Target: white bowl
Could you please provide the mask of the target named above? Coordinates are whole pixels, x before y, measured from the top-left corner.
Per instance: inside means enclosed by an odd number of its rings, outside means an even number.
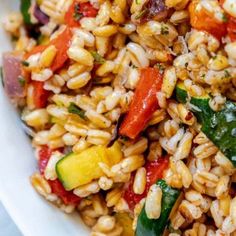
[[[89,234],[87,229],[81,221],[78,214],[68,216],[39,196],[30,185],[29,177],[36,169],[36,163],[29,139],[27,137],[24,133],[21,127],[19,118],[14,109],[9,102],[4,93],[1,85],[0,88],[0,198],[9,213],[19,228],[25,236],[85,236]],[[20,1],[18,0],[1,0],[0,14],[1,22],[10,10],[17,9]],[[10,40],[1,27],[0,28],[0,55],[3,51],[11,50]]]

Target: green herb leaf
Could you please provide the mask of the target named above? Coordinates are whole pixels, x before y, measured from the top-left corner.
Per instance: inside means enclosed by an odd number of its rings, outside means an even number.
[[[69,107],[68,108],[68,112],[74,114],[78,115],[83,119],[85,119],[85,111],[84,111],[77,106],[76,105],[75,103],[70,103]]]
[[[227,78],[231,78],[231,76],[228,70],[224,70],[224,77]]]
[[[18,80],[19,82],[22,87],[24,87],[26,82],[24,77],[20,76],[19,75]]]
[[[80,12],[80,7],[78,3],[76,3],[74,8],[74,12],[73,17],[75,21],[79,21],[83,16],[83,13]]]
[[[224,22],[228,22],[228,18],[225,13],[224,15],[223,13],[222,20]]]
[[[129,140],[129,138],[125,136],[121,136],[120,139],[124,142],[130,141]]]
[[[144,9],[136,15],[135,19],[137,20],[141,18],[147,13],[148,9],[144,8],[146,9]]]
[[[162,24],[161,29],[161,34],[164,35],[168,35],[169,33],[169,29],[166,25]]]
[[[90,52],[94,59],[96,64],[102,64],[106,61],[105,60],[99,53],[95,51],[92,51]]]
[[[28,67],[29,66],[29,62],[25,61],[23,61],[21,62],[23,66]]]
[[[79,21],[83,16],[83,14],[81,13],[74,13],[73,18],[76,20],[74,21]]]
[[[165,70],[165,68],[162,64],[158,63],[153,67],[156,67],[159,71],[160,74],[163,74]]]

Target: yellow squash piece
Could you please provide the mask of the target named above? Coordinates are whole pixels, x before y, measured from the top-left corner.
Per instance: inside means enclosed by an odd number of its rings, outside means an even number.
[[[77,187],[91,182],[92,180],[97,179],[104,175],[99,165],[100,162],[104,163],[110,166],[119,162],[122,158],[122,154],[119,143],[115,143],[111,148],[107,148],[104,146],[93,146],[78,154],[73,153],[66,156],[59,161],[56,166],[56,171],[59,179],[62,183],[66,190],[71,190]]]
[[[121,145],[117,142],[116,142],[109,148],[107,148],[107,152],[109,159],[110,165],[112,165],[116,164],[121,161],[122,157],[123,159],[123,154],[121,150]]]

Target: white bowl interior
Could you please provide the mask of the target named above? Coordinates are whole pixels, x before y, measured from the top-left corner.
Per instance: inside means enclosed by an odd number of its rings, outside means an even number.
[[[29,139],[27,137],[24,133],[21,127],[19,118],[14,109],[9,102],[4,93],[2,86],[0,86],[0,148],[1,152],[0,159],[0,198],[6,208],[11,216],[25,236],[69,236],[85,236],[89,234],[86,226],[81,221],[81,220],[77,214],[70,216],[65,214],[39,196],[30,185],[29,177],[36,169],[36,163]],[[18,8],[19,0],[1,0],[0,14],[1,22],[9,11]],[[0,26],[0,54],[4,51],[10,50],[11,46],[9,38]]]

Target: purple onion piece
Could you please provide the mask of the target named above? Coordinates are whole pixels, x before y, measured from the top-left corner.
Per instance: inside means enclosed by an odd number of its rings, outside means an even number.
[[[39,22],[39,23],[43,24],[47,24],[49,22],[49,18],[45,13],[41,11],[40,7],[36,4],[35,5],[34,10],[33,12],[34,16]]]
[[[167,13],[168,13],[167,9],[165,5],[165,1],[163,0],[149,0],[145,5],[144,3],[143,10],[143,14],[140,21],[145,22],[152,19],[157,20],[162,20],[167,17]]]
[[[24,97],[25,95],[25,86],[21,84],[19,80],[21,75],[21,71],[22,61],[23,58],[22,53],[18,52],[5,52],[7,53],[3,53],[3,57],[2,58],[3,62],[2,73],[3,71],[3,76],[4,88],[9,98],[14,99],[19,99]]]
[[[113,132],[111,139],[107,146],[107,147],[111,147],[114,143],[119,137],[119,129],[123,120],[125,116],[125,114],[121,114],[117,121],[116,125]]]

